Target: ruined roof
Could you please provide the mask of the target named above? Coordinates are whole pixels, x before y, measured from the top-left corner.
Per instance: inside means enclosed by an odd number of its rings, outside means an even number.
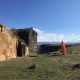
[[[4,27],[5,28],[4,24],[0,24],[0,27]]]
[[[29,33],[30,30],[31,32],[31,30],[36,33],[37,36],[37,32],[34,30],[32,29],[34,28],[26,28],[22,29],[12,29],[10,30],[16,34],[20,32],[24,32]]]

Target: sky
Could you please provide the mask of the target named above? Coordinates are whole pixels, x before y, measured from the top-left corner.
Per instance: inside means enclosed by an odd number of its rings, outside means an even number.
[[[52,42],[56,41],[56,42],[64,40],[66,42],[80,42],[80,0],[0,0],[0,23],[3,24],[9,28],[22,28],[33,27],[35,31],[39,32],[38,33],[38,42]]]

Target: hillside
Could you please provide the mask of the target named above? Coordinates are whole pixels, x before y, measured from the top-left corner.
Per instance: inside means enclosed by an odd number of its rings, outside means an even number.
[[[57,56],[54,56],[45,54],[43,55],[38,55],[38,57],[23,57],[19,58],[11,59],[1,62],[0,63],[0,80],[79,80],[80,78],[80,69],[77,69],[73,70],[72,65],[76,63],[80,63],[80,55],[78,54],[68,54],[65,56],[61,55]],[[34,64],[36,65],[36,69],[29,69],[27,68],[31,65]]]
[[[60,42],[59,44],[54,42],[54,43],[49,44],[51,43],[48,44],[44,44],[38,45],[38,53],[42,54],[47,53],[58,51],[59,51],[60,47]],[[66,47],[68,52],[71,53],[72,52],[76,52],[74,51],[79,52],[80,50],[79,51],[80,46],[80,43],[66,43]]]

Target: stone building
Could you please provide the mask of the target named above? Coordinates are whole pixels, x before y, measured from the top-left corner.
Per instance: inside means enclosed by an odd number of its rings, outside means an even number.
[[[25,28],[25,29],[12,29],[11,31],[18,37],[18,42],[17,45],[21,45],[21,47],[20,46],[17,46],[17,48],[22,48],[17,51],[21,52],[22,54],[24,54],[25,50],[26,49],[26,51],[27,53],[25,53],[25,55],[29,54],[30,56],[31,54],[36,54],[37,53],[37,33],[33,30],[33,28]],[[19,51],[20,50],[22,49],[22,51]],[[26,48],[24,49],[24,48]],[[28,51],[30,51],[28,52]],[[25,46],[25,47],[24,46]],[[17,53],[18,53],[18,52]]]
[[[37,52],[37,34],[33,29],[33,28],[18,29],[9,29],[11,30],[7,29],[6,28],[4,25],[0,24],[0,61],[12,58],[16,58],[17,56],[22,57],[20,56],[25,56],[33,54],[36,54]]]

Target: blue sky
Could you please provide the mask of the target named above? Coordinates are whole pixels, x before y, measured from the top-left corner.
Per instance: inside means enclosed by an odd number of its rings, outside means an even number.
[[[30,26],[35,28],[38,32],[39,30],[38,41],[59,41],[63,39],[63,40],[68,41],[80,41],[80,35],[79,37],[80,33],[80,0],[0,0],[0,23],[1,23],[11,28],[19,28],[30,27]]]

